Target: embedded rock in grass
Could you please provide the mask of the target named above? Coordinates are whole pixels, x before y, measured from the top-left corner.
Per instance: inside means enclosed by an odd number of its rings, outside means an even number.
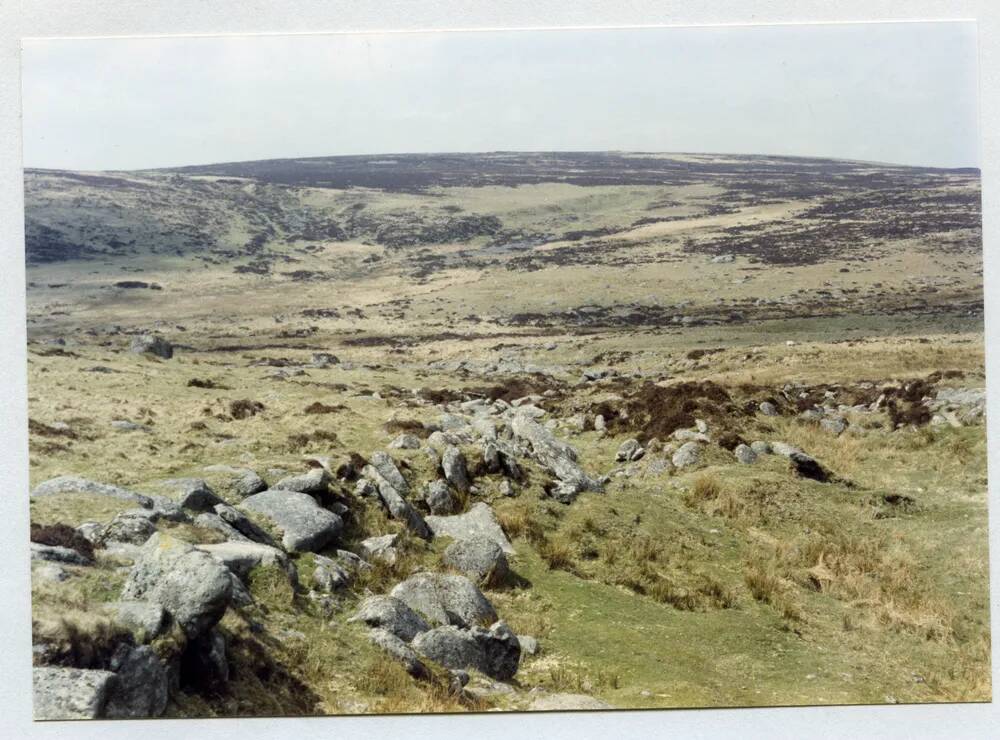
[[[700,447],[698,443],[693,441],[684,443],[672,456],[672,462],[675,467],[682,468],[694,465],[698,463],[700,459]]]
[[[455,446],[448,446],[442,455],[441,466],[443,472],[446,479],[458,491],[462,493],[468,493],[470,486],[470,482],[465,458],[461,451]]]
[[[760,403],[758,408],[761,414],[765,416],[778,416],[779,414],[777,407],[769,401],[765,401]]]
[[[422,679],[430,676],[430,672],[413,649],[396,635],[389,631],[382,629],[372,629],[369,633],[369,638],[372,643],[379,647],[391,657],[401,663],[408,674],[415,678]]]
[[[409,433],[401,433],[389,443],[388,447],[392,449],[419,449],[421,442],[417,436]]]
[[[142,545],[157,531],[155,526],[149,518],[134,513],[130,511],[125,511],[117,515],[106,525],[102,529],[98,538],[98,544],[105,546],[109,543],[116,542],[138,545]]]
[[[390,564],[395,564],[398,554],[395,544],[398,538],[398,534],[387,534],[368,538],[359,543],[359,549],[363,557],[369,560],[378,560]]]
[[[579,493],[586,491],[602,492],[603,488],[601,482],[592,478],[578,465],[576,452],[571,446],[555,437],[550,430],[539,424],[533,419],[518,412],[513,415],[510,426],[514,436],[521,440],[530,447],[532,456],[542,465],[555,475],[558,481],[549,494],[562,503],[571,503]]]
[[[751,450],[758,455],[772,454],[772,449],[771,444],[765,441],[753,441],[750,445]]]
[[[392,596],[379,595],[367,598],[359,605],[356,614],[347,621],[354,622],[362,622],[373,628],[380,628],[389,632],[406,642],[412,641],[417,635],[430,629],[430,625],[415,611],[402,601]]]
[[[48,545],[32,542],[30,544],[31,560],[42,560],[62,564],[86,566],[93,564],[93,561],[78,551],[68,547]]]
[[[214,626],[224,614],[232,595],[232,586],[228,569],[209,554],[198,550],[191,545],[161,533],[156,533],[142,547],[122,590],[122,600],[145,600],[160,604],[191,639]]]
[[[297,583],[297,574],[295,566],[284,552],[274,547],[249,541],[231,541],[223,543],[195,545],[196,549],[209,554],[245,582],[251,571],[258,567],[276,567],[284,571],[293,585]]]
[[[133,648],[123,644],[113,657],[111,663],[111,668],[115,672],[116,678],[109,690],[103,716],[110,718],[133,719],[159,717],[164,711],[168,701],[168,677],[166,668],[151,647],[147,645]]]
[[[299,552],[320,550],[337,539],[342,531],[343,523],[339,516],[319,506],[313,498],[307,494],[291,491],[272,489],[245,498],[239,505],[241,509],[259,514],[271,522],[282,534],[282,545],[286,550]]]
[[[496,541],[480,536],[476,536],[469,539],[456,541],[447,547],[443,554],[443,561],[448,565],[460,571],[473,580],[482,583],[498,584],[505,581],[509,573],[508,561],[501,547]]]
[[[162,481],[162,485],[177,492],[177,502],[182,508],[199,512],[209,512],[222,501],[203,479],[184,478],[182,479],[173,479]]]
[[[149,601],[117,601],[105,604],[103,608],[116,623],[128,629],[139,642],[148,642],[160,635],[166,626],[166,613],[160,604]]]
[[[95,719],[103,716],[109,689],[116,680],[114,673],[103,670],[86,670],[73,668],[47,667],[33,667],[33,707],[35,720],[54,720]]]
[[[155,334],[141,334],[133,337],[130,343],[130,352],[137,354],[142,354],[149,353],[167,360],[173,357],[173,345],[163,337]]]
[[[629,439],[621,444],[616,454],[616,461],[623,462],[639,460],[645,452],[637,439]]]
[[[823,418],[819,423],[821,429],[834,435],[838,436],[844,432],[847,429],[848,425],[847,421],[841,417],[833,417],[831,418]]]
[[[376,453],[372,458],[372,464],[364,467],[363,474],[375,483],[381,501],[392,517],[405,523],[412,532],[423,539],[431,540],[432,534],[423,518],[404,497],[409,491],[409,487],[389,457],[383,453]],[[402,479],[405,488],[400,488],[398,484]]]
[[[478,626],[465,630],[452,625],[439,627],[420,634],[413,640],[413,648],[422,655],[450,669],[473,669],[499,680],[508,680],[514,676],[518,668],[521,650],[516,636],[504,622],[498,622],[488,629]]]
[[[450,516],[429,516],[426,520],[428,526],[435,536],[447,536],[457,540],[467,540],[479,538],[484,538],[493,541],[502,549],[505,554],[514,554],[514,549],[499,523],[492,508],[484,502],[477,502],[466,513]]]
[[[458,503],[450,488],[445,481],[439,480],[428,483],[425,494],[425,500],[432,514],[439,515],[445,515],[452,514],[457,507]]]
[[[265,545],[276,546],[270,535],[254,523],[244,514],[235,508],[223,503],[215,506],[214,511],[218,518],[249,540]]]
[[[398,584],[391,590],[390,596],[397,598],[425,617],[430,624],[437,625],[453,624],[465,627],[476,624],[494,622],[497,616],[494,608],[478,588],[465,576],[430,573],[419,573]]]
[[[757,458],[757,454],[751,447],[744,444],[739,444],[733,451],[736,459],[743,464],[751,464],[755,462]]]
[[[211,530],[216,532],[223,536],[227,541],[250,541],[248,538],[225,521],[215,513],[202,513],[197,516],[194,521],[194,525],[203,529]]]
[[[409,485],[399,470],[393,459],[386,453],[379,451],[373,454],[370,459],[369,464],[377,473],[384,480],[402,496],[408,495],[410,491]]]
[[[273,485],[272,490],[285,490],[308,494],[321,494],[327,492],[329,484],[332,479],[329,473],[322,467],[314,467],[308,472],[303,474],[285,477]]]
[[[41,483],[29,493],[31,497],[51,496],[53,495],[78,493],[109,497],[125,501],[130,501],[145,508],[153,507],[153,499],[148,496],[115,486],[92,481],[76,476],[60,476]]]

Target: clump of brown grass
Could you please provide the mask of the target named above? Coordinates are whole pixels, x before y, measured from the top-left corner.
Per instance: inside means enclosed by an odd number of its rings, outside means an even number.
[[[538,542],[536,546],[538,553],[550,570],[563,570],[569,572],[575,572],[575,553],[571,544],[557,534],[551,537],[547,537]]]
[[[518,499],[510,501],[505,501],[495,507],[495,513],[502,528],[508,537],[512,539],[523,537],[532,542],[541,542],[544,537],[543,528],[533,507],[528,502]]]

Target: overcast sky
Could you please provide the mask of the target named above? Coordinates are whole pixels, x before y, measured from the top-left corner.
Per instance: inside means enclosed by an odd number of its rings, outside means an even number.
[[[365,153],[518,150],[620,150],[814,155],[935,166],[978,166],[976,41],[973,23],[881,24],[419,34],[268,36],[25,41],[23,59],[24,157],[26,166],[91,170],[141,168],[271,158]]]

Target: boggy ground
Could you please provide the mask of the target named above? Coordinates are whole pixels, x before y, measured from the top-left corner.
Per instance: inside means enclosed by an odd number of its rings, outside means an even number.
[[[225,639],[229,680],[205,687],[188,666],[170,692],[168,716],[524,709],[551,695],[583,694],[620,708],[985,700],[990,696],[981,276],[974,174],[781,161],[678,157],[685,167],[644,165],[632,184],[614,184],[628,158],[617,158],[591,179],[563,180],[565,163],[538,165],[538,175],[512,183],[455,162],[400,170],[400,182],[339,182],[282,167],[178,173],[29,174],[29,233],[48,235],[47,249],[29,246],[29,388],[31,485],[68,474],[161,496],[163,479],[202,478],[228,503],[239,504],[220,465],[254,469],[269,485],[326,457],[334,475],[319,500],[327,508],[346,507],[344,533],[319,554],[357,551],[366,537],[401,532],[397,562],[357,574],[350,585],[327,593],[313,584],[314,555],[293,552],[300,589],[266,566],[245,576],[254,603],[227,609],[216,629]],[[388,448],[401,432],[414,433],[424,448],[445,414],[472,418],[477,398],[495,410],[524,398],[604,490],[580,492],[569,504],[552,499],[554,475],[530,454],[519,455],[520,478],[484,469],[479,438],[458,439],[475,487],[457,499],[464,510],[486,501],[514,545],[510,575],[481,589],[516,635],[537,637],[538,654],[523,653],[513,680],[477,676],[460,692],[445,669],[428,660],[430,675],[418,680],[367,640],[366,627],[348,621],[366,595],[384,593],[416,571],[451,572],[442,559],[449,537],[420,540],[375,499],[358,496],[349,456],[389,451],[411,486],[410,503],[425,516],[424,485],[442,475],[425,450]],[[123,630],[100,614],[100,603],[119,600],[135,551],[97,546],[94,565],[61,565],[65,581],[36,570],[33,591],[36,642],[61,649],[37,658],[85,668],[106,667]],[[99,496],[63,494],[30,499],[35,539],[86,548],[56,526],[108,521],[135,504]],[[757,441],[794,444],[830,473],[825,483],[805,477],[780,453],[740,464],[733,449]],[[132,336],[153,330],[176,345],[171,359],[128,352]],[[189,521],[157,521],[157,530],[196,544],[222,537]],[[676,467],[673,455],[706,424],[696,463]],[[811,234],[833,216],[853,226],[830,233],[828,251]],[[941,218],[915,218],[912,203],[922,191]],[[632,438],[645,450],[638,460],[615,460],[621,445]],[[185,218],[215,241],[179,241]],[[154,643],[164,657],[177,654],[167,635]],[[796,254],[796,230],[809,248]]]

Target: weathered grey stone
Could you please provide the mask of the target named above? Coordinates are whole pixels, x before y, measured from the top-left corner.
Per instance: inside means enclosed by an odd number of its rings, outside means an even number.
[[[252,541],[271,546],[277,546],[268,533],[254,523],[244,514],[235,508],[223,503],[215,506],[214,511],[219,518],[246,538]]]
[[[734,450],[734,455],[739,462],[743,464],[753,464],[757,458],[757,453],[749,446],[745,444],[738,444]]]
[[[848,425],[847,421],[843,417],[822,418],[819,423],[821,429],[834,435],[840,435],[847,429]]]
[[[699,443],[691,441],[692,442],[686,442],[672,455],[672,462],[675,467],[680,468],[691,466],[699,463],[701,449]]]
[[[409,485],[397,467],[394,460],[384,452],[378,451],[373,454],[369,461],[370,466],[403,497],[409,494],[410,490]]]
[[[76,527],[76,531],[80,533],[85,539],[93,544],[97,543],[100,534],[104,527],[104,524],[99,522],[85,522]]]
[[[529,417],[517,412],[512,418],[510,427],[514,435],[528,445],[534,458],[557,477],[558,483],[550,492],[550,496],[563,503],[571,503],[579,493],[586,491],[601,492],[604,485],[586,474],[576,461],[576,452],[571,446],[555,437],[552,432]]]
[[[614,706],[592,696],[581,694],[558,693],[544,695],[534,699],[528,707],[528,711],[566,711],[589,710],[603,710],[614,709]]]
[[[314,467],[306,473],[283,478],[273,485],[272,489],[292,491],[314,495],[325,493],[332,479],[329,473],[322,467]]]
[[[418,449],[421,445],[420,438],[413,434],[407,433],[401,433],[388,444],[389,448],[394,449]]]
[[[282,534],[282,546],[289,551],[318,551],[336,540],[342,531],[343,523],[339,516],[319,506],[313,498],[307,494],[293,491],[271,489],[251,496],[242,501],[238,508],[259,514],[270,521]]]
[[[149,425],[141,424],[127,420],[112,420],[111,425],[112,428],[119,432],[125,432],[140,431],[148,433],[152,433],[152,429]]]
[[[159,636],[165,628],[167,623],[165,611],[160,604],[149,601],[118,601],[105,604],[104,609],[114,621],[131,631],[139,642],[148,642]]]
[[[380,628],[390,632],[406,642],[412,641],[415,636],[430,629],[430,625],[416,612],[401,600],[391,596],[380,595],[367,598],[359,606],[354,616],[347,621],[362,622],[373,628]]]
[[[57,563],[52,562],[36,561],[37,564],[32,567],[31,572],[32,580],[36,582],[43,582],[60,583],[69,579],[70,575],[68,571]]]
[[[138,354],[149,353],[165,359],[170,359],[173,355],[173,347],[171,343],[161,336],[154,334],[141,334],[133,337],[130,343],[130,352]]]
[[[431,573],[419,573],[398,584],[391,590],[390,595],[404,602],[412,609],[420,613],[433,625],[455,624],[461,626],[469,626],[481,623],[490,623],[496,620],[496,613],[492,605],[475,585],[465,576]]]
[[[765,401],[760,403],[758,408],[761,414],[767,416],[778,416],[779,412],[777,408],[774,404],[769,401]]]
[[[444,563],[462,572],[477,583],[498,584],[505,581],[509,573],[509,564],[503,551],[496,541],[480,536],[457,541],[447,547],[442,555]]]
[[[177,502],[182,508],[199,512],[209,512],[222,501],[208,485],[204,480],[191,478],[163,480],[162,485],[175,491],[177,498]]]
[[[488,630],[478,626],[469,630],[461,629],[453,625],[438,627],[418,635],[413,642],[413,648],[420,654],[448,668],[455,669],[474,669],[499,680],[508,680],[516,673],[520,660],[520,647],[517,638],[504,622],[497,622]]]
[[[441,467],[446,480],[458,491],[462,493],[468,493],[470,486],[470,481],[465,458],[461,450],[454,446],[448,446],[442,454]]]
[[[108,524],[104,526],[98,538],[98,544],[105,545],[112,542],[117,542],[138,545],[142,545],[157,531],[154,523],[147,517],[128,511],[116,515]]]
[[[792,455],[802,453],[802,450],[792,445],[782,442],[772,442],[770,445],[772,453],[781,456],[790,458]]]
[[[95,719],[103,716],[109,688],[116,679],[113,672],[101,670],[83,670],[74,668],[54,667],[34,667],[33,672],[33,701],[34,719],[39,720]]]
[[[359,543],[358,549],[361,551],[362,556],[369,560],[378,560],[390,564],[396,563],[398,553],[394,545],[398,538],[398,534],[387,534],[368,538]]]
[[[458,505],[458,501],[445,481],[439,480],[428,483],[425,494],[425,500],[432,514],[439,515],[453,514]]]
[[[601,433],[606,432],[606,421],[603,415],[599,414],[595,416],[593,425],[596,432]]]
[[[384,476],[382,472],[388,472],[391,478],[402,480],[402,476],[389,458],[382,453],[375,453],[373,460],[380,455],[384,456],[378,468],[374,464],[364,467],[363,474],[374,482],[383,505],[392,517],[405,523],[412,532],[423,539],[430,539],[432,535],[426,523],[423,518],[404,497],[409,490],[408,484],[405,490],[399,488],[388,478]]]
[[[122,592],[122,600],[146,600],[159,603],[191,639],[215,625],[223,615],[230,601],[232,590],[228,569],[209,554],[198,550],[187,543],[157,532],[146,542],[130,572]]]
[[[223,543],[195,545],[196,549],[209,554],[245,582],[251,571],[258,567],[275,567],[285,572],[291,583],[297,584],[297,574],[295,566],[284,552],[274,547],[250,541],[232,541]]]
[[[484,502],[477,502],[466,513],[452,516],[430,516],[426,518],[427,525],[435,536],[447,536],[457,540],[465,540],[483,538],[493,541],[507,554],[514,554],[514,548],[504,533],[491,507]]]
[[[771,444],[765,441],[753,441],[750,445],[751,450],[758,455],[762,455],[771,454],[772,451]]]
[[[400,638],[391,632],[384,629],[372,629],[369,633],[369,640],[402,664],[407,673],[415,678],[422,679],[430,676],[430,672],[414,650]]]
[[[31,560],[42,560],[62,564],[85,566],[93,564],[91,560],[76,550],[67,547],[48,545],[32,542],[30,544]]]
[[[250,542],[248,538],[214,513],[201,513],[195,518],[194,522],[195,526],[205,529],[214,531],[220,534],[228,541],[241,541]]]
[[[518,641],[520,645],[522,658],[526,655],[534,656],[540,653],[540,647],[538,641],[534,636],[518,635]]]
[[[616,455],[616,460],[624,462],[637,460],[641,458],[645,451],[637,439],[632,438],[627,440],[620,445]]]
[[[105,706],[104,716],[111,718],[151,718],[160,716],[166,708],[168,697],[168,679],[167,672],[162,662],[150,646],[146,645],[133,648],[123,644],[112,659],[111,666],[116,675],[116,681],[111,685]]]
[[[108,497],[133,502],[147,509],[153,505],[150,497],[119,487],[92,481],[76,476],[61,476],[43,482],[30,492],[32,497],[79,493]]]

